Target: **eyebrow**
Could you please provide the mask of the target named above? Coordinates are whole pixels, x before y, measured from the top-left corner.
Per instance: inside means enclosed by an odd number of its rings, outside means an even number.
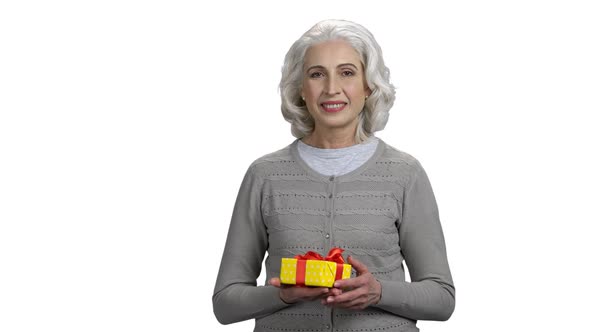
[[[339,68],[345,66],[350,66],[354,67],[355,70],[359,70],[358,69],[355,64],[349,63],[342,63],[344,64],[340,64],[336,67]],[[315,65],[308,68],[307,71],[308,72],[313,69],[325,69],[325,67],[320,65]]]

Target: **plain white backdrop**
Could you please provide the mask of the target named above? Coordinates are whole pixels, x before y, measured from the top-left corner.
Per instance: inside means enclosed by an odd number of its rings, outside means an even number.
[[[457,296],[456,311],[448,322],[419,322],[422,331],[581,331],[587,324],[586,314],[589,291],[587,277],[589,175],[588,124],[590,80],[589,13],[580,1],[335,1],[258,2],[120,1],[5,1],[0,4],[0,331],[252,331],[253,320],[223,327],[214,318],[210,301],[237,190],[248,166],[254,159],[292,143],[289,125],[281,118],[278,85],[283,58],[290,45],[319,19],[342,18],[365,24],[381,44],[398,96],[385,130],[376,134],[386,142],[419,158],[429,175],[439,204]]]

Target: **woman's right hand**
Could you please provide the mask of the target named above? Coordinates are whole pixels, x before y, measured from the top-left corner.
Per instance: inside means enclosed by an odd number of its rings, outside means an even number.
[[[313,287],[300,286],[290,285],[282,285],[279,278],[272,278],[269,280],[269,284],[280,289],[279,295],[282,301],[288,304],[293,304],[302,301],[313,301],[325,297],[329,292],[329,288]]]

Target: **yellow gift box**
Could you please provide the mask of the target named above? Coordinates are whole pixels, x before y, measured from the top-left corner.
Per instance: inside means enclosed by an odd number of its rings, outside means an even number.
[[[350,264],[345,264],[341,254],[343,250],[339,248],[333,248],[328,255],[324,258],[320,255],[311,251],[304,256],[299,255],[294,258],[282,258],[281,264],[280,281],[284,284],[329,287],[333,287],[334,282],[337,280],[350,278],[352,269]]]

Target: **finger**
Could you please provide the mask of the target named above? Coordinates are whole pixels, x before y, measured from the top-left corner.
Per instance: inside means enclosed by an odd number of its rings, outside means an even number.
[[[368,273],[369,271],[366,265],[365,265],[360,261],[354,258],[350,255],[347,258],[348,263],[357,271],[357,275],[361,275],[365,273]]]
[[[342,295],[334,296],[329,297],[326,299],[328,303],[341,304],[343,304],[349,302],[353,302],[357,300],[359,298],[363,299],[362,298],[366,297],[366,290],[363,288],[358,288],[351,291],[343,293]]]
[[[325,300],[326,296],[325,294],[320,294],[320,295],[313,297],[307,298],[311,301],[320,300]]]
[[[360,287],[359,286],[359,280],[356,279],[358,278],[351,278],[349,279],[341,280],[336,283],[334,287],[335,287],[344,291],[356,288]]]
[[[324,305],[326,305],[329,303],[325,300],[329,297],[334,297],[342,294],[344,292],[340,289],[336,288],[333,288],[329,289],[328,293],[322,295],[321,299],[321,303]]]
[[[342,289],[353,289],[361,287],[369,282],[368,281],[367,275],[360,276],[353,278],[339,280],[335,282],[334,287],[336,287]]]
[[[342,308],[347,309],[363,309],[367,307],[368,305],[367,300],[362,297],[358,297],[349,301],[341,302],[332,302],[330,305],[334,307]]]
[[[329,296],[323,299],[322,300],[322,304],[335,307],[344,308],[349,308],[353,306],[363,305],[366,301],[363,296],[357,297],[356,295],[353,299],[349,299],[345,297],[344,298],[339,296]]]
[[[316,288],[310,287],[309,290],[309,297],[317,298],[318,297],[323,296],[329,292],[329,289],[327,288]]]
[[[337,296],[342,294],[343,293],[342,289],[336,288],[331,288],[327,294],[325,295],[328,296]]]
[[[281,283],[279,278],[272,278],[269,280],[269,284],[275,287],[279,288],[281,287]]]

